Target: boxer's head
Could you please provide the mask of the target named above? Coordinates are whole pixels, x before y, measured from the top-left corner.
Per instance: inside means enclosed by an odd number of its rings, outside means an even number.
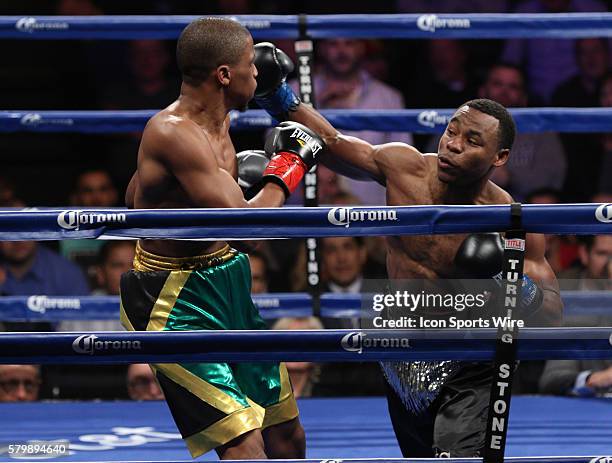
[[[487,99],[478,99],[469,101],[460,107],[452,117],[440,141],[438,149],[438,177],[442,182],[460,185],[469,185],[489,176],[494,167],[498,167],[506,163],[515,137],[516,129],[512,116],[500,103]]]
[[[253,62],[254,58],[253,40],[248,30],[236,21],[223,18],[200,18],[189,24],[180,35],[177,46],[177,62],[185,84],[194,87],[199,87],[206,83],[212,84],[212,88],[223,88],[225,92],[225,97],[230,108],[245,109],[249,101],[253,97],[256,86],[257,71]]]

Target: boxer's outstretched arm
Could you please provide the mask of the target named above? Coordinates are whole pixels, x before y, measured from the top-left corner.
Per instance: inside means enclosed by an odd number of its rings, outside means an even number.
[[[545,257],[545,236],[538,234],[527,234],[526,245],[524,272],[526,274],[539,285],[543,292],[543,300],[540,310],[533,316],[533,325],[538,326],[560,326],[562,319],[563,305],[560,295],[559,285],[555,274]]]
[[[199,207],[225,208],[268,207],[279,207],[285,202],[285,194],[281,186],[268,182],[257,195],[248,202],[244,199],[242,191],[233,176],[218,165],[211,145],[200,129],[188,120],[161,123],[147,129],[146,135],[143,139],[143,151],[149,153],[147,158],[139,160],[139,179],[142,187],[147,170],[158,170],[157,176],[163,176],[164,171],[169,172],[175,177],[194,206]]]
[[[336,129],[317,111],[308,105],[300,104],[295,111],[290,111],[288,115],[290,119],[303,124],[321,136],[326,144],[326,153],[318,161],[339,173],[355,178],[359,177],[353,170],[357,169],[368,174],[364,179],[368,177],[385,185],[387,176],[405,168],[410,168],[411,164],[423,162],[422,155],[412,146],[402,143],[392,143],[381,145],[373,145],[362,139],[342,134]],[[345,171],[347,167],[353,171]]]

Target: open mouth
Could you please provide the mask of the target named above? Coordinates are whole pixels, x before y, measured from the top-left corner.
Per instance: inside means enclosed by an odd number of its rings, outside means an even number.
[[[445,169],[451,169],[455,168],[455,165],[451,162],[446,157],[440,156],[438,158],[438,163],[440,168]]]

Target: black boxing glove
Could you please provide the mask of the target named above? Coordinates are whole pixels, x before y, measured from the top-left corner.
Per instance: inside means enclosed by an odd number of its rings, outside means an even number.
[[[497,233],[481,233],[469,235],[460,246],[455,257],[455,266],[461,278],[471,278],[475,279],[492,278],[500,288],[503,277],[502,271],[504,251],[502,237]],[[525,311],[525,316],[531,316],[539,310],[543,300],[543,292],[535,282],[524,273],[521,289],[521,304]]]
[[[500,273],[503,263],[503,245],[499,233],[481,233],[469,235],[460,246],[456,254],[454,263],[460,277],[464,278],[477,279],[491,278]]]
[[[250,199],[256,195],[263,185],[262,178],[265,170],[269,162],[270,158],[264,150],[246,150],[236,154],[238,175],[238,183],[242,190],[246,199]]]
[[[300,103],[300,100],[287,83],[286,78],[289,73],[293,71],[294,65],[288,56],[281,50],[271,43],[267,42],[262,42],[254,46],[255,54],[255,58],[254,62],[258,72],[257,81],[257,86],[254,99],[260,107],[264,109],[279,122],[287,119],[289,111],[295,111]]]
[[[278,183],[285,191],[287,196],[295,190],[305,174],[315,165],[317,156],[321,153],[325,146],[324,142],[319,136],[304,125],[294,122],[285,122],[280,126],[273,129],[266,139],[265,151],[271,158],[263,174],[263,180]]]

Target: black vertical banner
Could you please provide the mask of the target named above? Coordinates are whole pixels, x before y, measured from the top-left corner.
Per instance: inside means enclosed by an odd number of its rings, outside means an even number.
[[[303,13],[299,18],[299,38],[295,43],[295,49],[297,61],[297,70],[299,86],[299,96],[303,103],[314,106],[314,88],[312,74],[313,52],[313,42],[307,34],[307,17]],[[320,312],[319,298],[320,294],[320,260],[318,240],[314,238],[306,238],[306,268],[308,289],[313,298],[313,313],[318,316]],[[304,207],[318,207],[318,190],[317,167],[316,165],[304,176]]]
[[[512,223],[512,229],[506,232],[504,241],[504,254],[499,316],[504,318],[506,323],[501,324],[497,331],[493,378],[487,422],[483,463],[503,463],[507,435],[512,386],[517,357],[518,335],[517,316],[517,312],[520,308],[525,248],[525,232],[521,228],[521,205],[515,202],[511,205]]]

